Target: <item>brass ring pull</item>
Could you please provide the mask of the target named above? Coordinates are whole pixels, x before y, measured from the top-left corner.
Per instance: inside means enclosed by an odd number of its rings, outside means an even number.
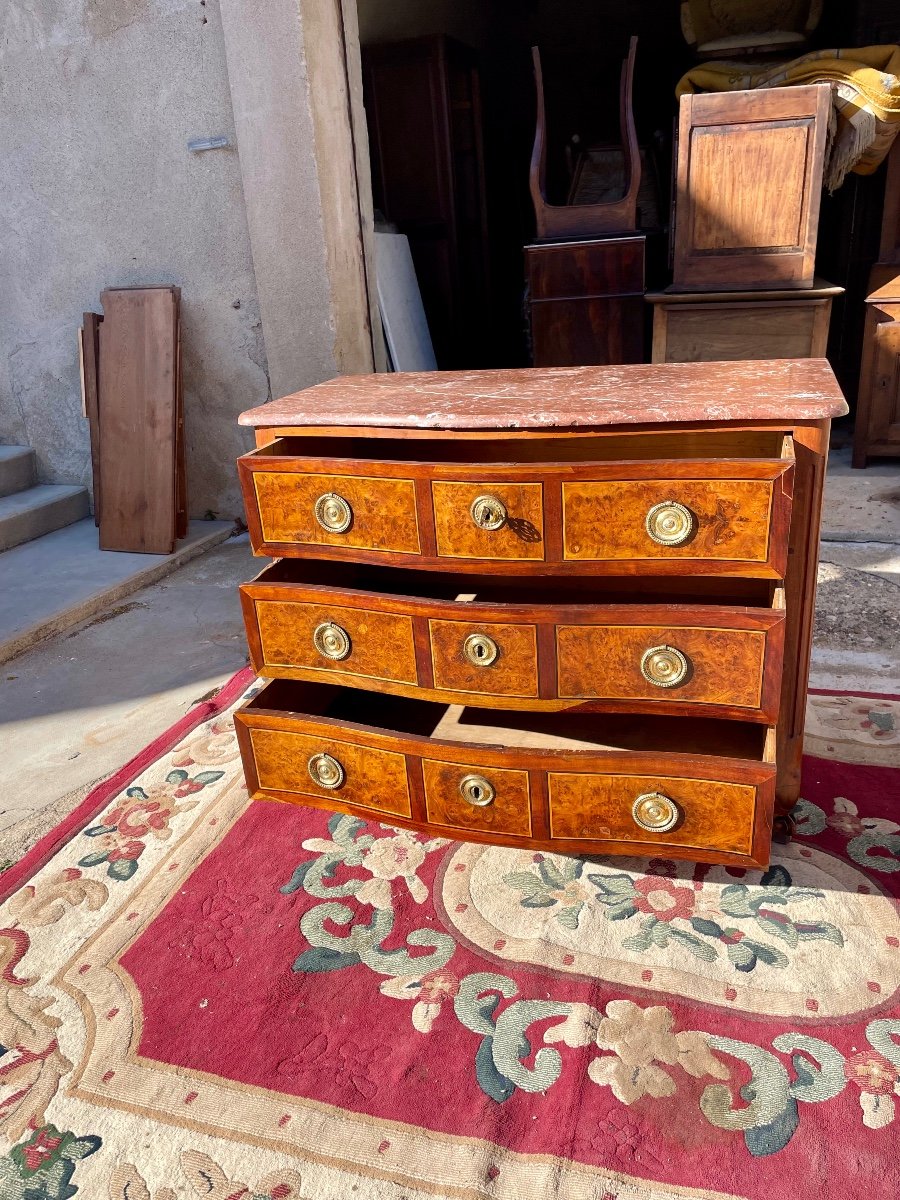
[[[320,526],[328,532],[340,534],[346,532],[352,523],[353,515],[352,509],[348,501],[337,493],[325,493],[316,500],[314,510],[316,519]]]
[[[313,782],[323,788],[330,790],[335,790],[341,787],[345,780],[345,772],[343,767],[337,759],[326,753],[319,753],[310,757],[308,761],[308,770]]]
[[[675,546],[682,545],[691,538],[695,529],[695,518],[689,509],[677,501],[668,500],[651,506],[645,519],[645,527],[649,536],[655,543],[665,546]]]
[[[339,661],[348,657],[351,651],[352,645],[349,634],[339,625],[333,622],[325,622],[318,625],[313,632],[313,639],[316,650],[324,657],[330,660]]]
[[[670,798],[661,793],[656,792],[639,795],[635,800],[632,807],[632,815],[635,822],[640,828],[650,832],[661,833],[671,830],[677,823],[680,815],[678,807]]]
[[[670,688],[681,684],[687,677],[690,667],[689,659],[678,649],[665,645],[648,648],[641,657],[640,667],[643,677],[652,685],[663,688]]]
[[[469,804],[476,807],[486,807],[493,803],[496,794],[494,788],[486,778],[476,774],[470,774],[463,777],[459,784],[459,791],[463,799]]]
[[[488,635],[481,633],[475,633],[467,636],[463,644],[463,652],[468,661],[475,666],[488,667],[496,661],[499,653],[499,648],[496,642]]]
[[[470,514],[475,524],[481,529],[492,531],[499,529],[507,522],[508,516],[506,507],[499,498],[489,495],[480,495],[470,505]]]

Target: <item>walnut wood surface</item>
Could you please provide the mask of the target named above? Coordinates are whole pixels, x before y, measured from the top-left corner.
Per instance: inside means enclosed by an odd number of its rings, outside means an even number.
[[[749,857],[752,853],[757,787],[739,784],[654,775],[639,776],[591,775],[551,772],[548,781],[551,837],[573,840],[618,842],[633,839],[635,823],[630,809],[637,795],[659,791],[676,804],[681,814],[675,828],[664,834],[646,834],[648,840],[659,840],[702,853],[711,849]]]
[[[240,588],[252,662],[258,673],[270,678],[340,681],[351,686],[449,702],[541,709],[579,707],[685,714],[696,713],[772,721],[777,716],[785,614],[777,607],[699,603],[642,603],[644,589],[638,586],[630,603],[600,603],[599,587],[582,588],[574,603],[572,594],[526,599],[510,589],[513,600],[439,598],[448,589],[444,577],[403,573],[423,594],[372,591],[325,582],[304,582],[305,565],[281,562]],[[652,686],[639,671],[642,653],[657,644],[671,644],[687,653],[693,666],[686,683],[667,689]],[[326,620],[336,621],[351,637],[351,654],[341,662],[328,661],[314,648],[313,629]],[[463,642],[472,633],[488,633],[500,650],[491,666],[472,665],[464,656]]]
[[[375,811],[414,828],[433,827],[436,818],[466,839],[555,850],[565,854],[653,853],[745,865],[766,863],[771,832],[774,765],[763,760],[762,740],[745,738],[746,730],[731,723],[674,720],[668,730],[649,719],[635,727],[629,718],[605,718],[578,726],[565,714],[557,714],[557,726],[589,740],[579,742],[516,730],[505,713],[506,729],[480,728],[462,723],[433,737],[433,706],[397,702],[393,712],[385,705],[384,719],[401,713],[400,728],[360,723],[340,710],[341,692],[304,685],[287,685],[278,680],[238,710],[235,718],[250,795],[370,815]],[[646,790],[669,793],[685,814],[696,804],[696,813],[667,833],[651,833],[628,821],[622,810]],[[497,790],[498,816],[494,820],[458,807],[451,793],[467,773],[481,774]],[[327,792],[312,783],[306,765],[309,755],[322,752],[335,756],[347,772],[343,787]],[[535,828],[552,829],[555,796],[556,837],[534,837]],[[728,798],[732,806],[725,811],[703,798],[705,788],[709,797]],[[755,757],[731,757],[728,747],[741,743]],[[585,820],[595,820],[601,836],[585,837]],[[405,756],[408,784],[399,781],[400,755]],[[304,708],[299,713],[283,706],[287,695]],[[411,817],[399,813],[411,794]],[[655,741],[660,750],[633,749]],[[338,709],[330,707],[329,696],[337,695]],[[706,727],[724,726],[718,737]],[[514,745],[531,737],[536,745]],[[527,832],[530,808],[532,835]]]
[[[521,430],[534,434],[543,430],[698,422],[797,421],[846,415],[847,406],[828,363],[824,360],[731,363],[635,364],[617,366],[453,372],[393,373],[339,377],[240,414],[239,423],[255,427],[340,428],[347,432],[378,429]]]
[[[281,668],[293,666],[312,671],[343,674],[348,672],[365,680],[416,684],[417,676],[412,617],[333,604],[325,605],[258,601],[246,618],[253,624],[252,640],[259,640],[261,670],[274,674]],[[349,656],[342,660],[327,659],[316,649],[313,632],[320,624],[335,622],[349,635],[351,646]]]
[[[690,95],[681,97],[678,138],[677,188],[673,286],[679,289],[770,288],[774,285],[809,287],[813,281],[821,186],[831,94],[827,84],[787,88]]]
[[[426,811],[429,823],[453,831],[478,831],[489,835],[498,833],[526,837],[532,835],[529,771],[491,768],[489,781],[496,791],[495,799],[489,806],[481,807],[470,805],[462,797],[459,790],[460,781],[467,774],[479,774],[484,768],[477,762],[470,764],[447,763],[425,759],[422,763]]]
[[[324,753],[337,757],[347,776],[340,790],[341,803],[393,816],[410,817],[411,809],[405,759],[402,753],[356,744],[346,737],[332,736],[329,729],[321,734],[308,735],[282,728],[255,727],[249,730],[249,742],[259,786],[267,791],[296,793],[328,801],[336,792],[319,786],[312,778],[307,765],[311,757]]]
[[[262,538],[266,545],[293,541],[300,545],[326,545],[411,554],[419,553],[420,547],[416,517],[415,486],[412,480],[391,480],[370,478],[366,476],[288,473],[264,470],[254,473],[252,479]],[[345,533],[333,533],[322,527],[315,518],[315,504],[322,494],[337,493],[351,505],[354,519]]]
[[[477,483],[432,482],[431,489],[437,552],[440,557],[477,559],[544,559],[542,484],[538,482],[515,484],[503,484],[488,480]],[[495,496],[503,503],[509,515],[504,525],[497,530],[486,530],[477,525],[471,515],[470,508],[475,499],[484,494]]]
[[[496,699],[508,697],[537,699],[538,693],[537,630],[534,624],[503,624],[486,621],[428,620],[435,689],[445,692],[462,692]],[[466,637],[478,633],[485,634],[494,640],[499,648],[497,659],[488,666],[475,665],[466,658],[463,647]]]
[[[770,518],[776,500],[790,508],[783,491],[771,481],[719,479],[697,480],[664,478],[654,480],[563,483],[564,557],[569,560],[625,559],[674,561],[700,559],[763,564],[774,561],[776,575],[784,559],[784,548],[771,545]],[[683,545],[669,546],[656,544],[647,533],[644,520],[652,506],[672,500],[687,507],[696,521],[696,533]]]
[[[578,699],[600,696],[617,699],[676,700],[681,704],[692,702],[758,710],[762,702],[766,638],[764,633],[708,627],[679,628],[662,624],[626,626],[557,626],[558,668],[558,688],[560,697]],[[664,689],[646,680],[640,670],[641,657],[650,647],[668,644],[683,653],[691,666],[685,683]]]

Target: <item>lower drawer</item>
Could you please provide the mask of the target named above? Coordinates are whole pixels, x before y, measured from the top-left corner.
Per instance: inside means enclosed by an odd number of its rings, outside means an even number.
[[[400,697],[377,697],[328,685],[276,680],[237,711],[235,719],[250,795],[385,819],[439,835],[580,854],[657,854],[744,866],[765,864],[769,857],[775,777],[773,730],[759,724],[673,717],[555,713],[516,713],[454,708]]]

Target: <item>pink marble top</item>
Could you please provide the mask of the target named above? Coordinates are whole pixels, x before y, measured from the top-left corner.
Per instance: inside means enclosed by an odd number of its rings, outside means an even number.
[[[825,359],[784,360],[453,372],[387,373],[338,377],[240,414],[240,424],[258,427],[320,427],[473,430],[531,430],[662,423],[821,419],[843,415],[849,410],[830,367]]]

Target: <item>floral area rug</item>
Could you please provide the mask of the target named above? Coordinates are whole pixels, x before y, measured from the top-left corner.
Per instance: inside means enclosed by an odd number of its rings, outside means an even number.
[[[0,878],[12,893],[0,911],[0,1200],[418,1200],[433,1196],[521,1200],[668,1200],[679,1197],[805,1200],[892,1197],[900,1194],[900,917],[895,899],[900,864],[900,699],[813,695],[798,834],[763,873],[653,860],[573,858],[459,843],[309,809],[247,800],[229,710],[250,682],[246,674],[92,797],[57,835]]]

